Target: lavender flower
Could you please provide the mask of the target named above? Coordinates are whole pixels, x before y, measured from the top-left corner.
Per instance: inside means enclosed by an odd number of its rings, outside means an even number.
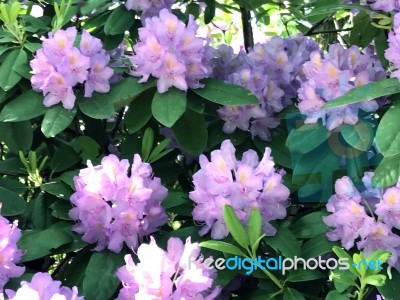
[[[9,300],[25,300],[29,299],[48,300],[52,300],[56,299],[63,300],[84,300],[84,297],[78,296],[78,292],[77,287],[70,288],[62,286],[60,281],[54,281],[48,273],[36,273],[32,278],[31,282],[22,281],[21,286],[17,291],[9,290],[5,290]]]
[[[271,150],[267,147],[261,162],[255,151],[249,150],[244,153],[241,161],[236,160],[234,146],[228,139],[221,144],[221,149],[211,151],[211,162],[203,154],[199,157],[201,169],[193,175],[194,191],[190,192],[189,197],[197,204],[192,213],[193,219],[205,223],[198,234],[202,236],[211,231],[212,239],[224,239],[229,233],[223,219],[223,208],[225,204],[232,206],[242,223],[246,224],[252,208],[259,208],[264,221],[264,232],[269,235],[275,235],[276,229],[268,223],[273,220],[282,219],[286,216],[286,208],[288,204],[289,189],[281,183],[283,172],[276,172],[273,160],[270,156]]]
[[[146,18],[155,16],[163,9],[171,10],[171,6],[175,3],[175,0],[127,0],[125,3],[125,7],[129,10],[135,10],[142,11],[141,17],[143,21]]]
[[[397,71],[395,71],[391,73],[391,77],[396,77],[400,79],[400,57],[399,53],[400,45],[399,39],[400,33],[400,13],[397,13],[394,17],[393,29],[394,30],[389,33],[388,41],[389,47],[385,52],[385,57],[392,63],[396,70]]]
[[[323,218],[324,223],[334,229],[327,233],[327,238],[332,241],[341,241],[343,247],[348,250],[356,244],[358,249],[363,251],[366,256],[377,250],[389,250],[392,254],[390,258],[388,264],[400,271],[400,263],[398,259],[398,254],[400,250],[400,237],[396,234],[392,232],[392,227],[399,228],[400,204],[400,186],[386,188],[385,190],[381,189],[372,188],[371,184],[372,172],[366,172],[363,178],[364,187],[360,193],[350,179],[346,176],[336,181],[335,186],[335,193],[330,199],[326,206],[327,210],[333,214]],[[381,198],[383,194],[383,198],[380,202],[376,200]],[[371,203],[375,204],[377,202],[373,207]],[[379,216],[379,219],[374,216]]]
[[[286,38],[274,37],[266,43],[254,45],[253,49],[247,54],[243,51],[235,55],[232,48],[224,45],[213,51],[209,49],[205,52],[213,72],[212,77],[241,86],[251,91],[259,99],[259,104],[236,107],[223,107],[217,110],[219,116],[224,122],[223,132],[232,133],[238,128],[245,131],[250,131],[253,137],[258,136],[262,139],[267,141],[271,140],[270,129],[277,127],[279,122],[275,115],[289,105],[296,96],[296,89],[300,86],[297,78],[301,65],[309,59],[310,52],[318,49],[318,44],[307,38],[299,35],[294,38]]]
[[[300,76],[301,82],[301,86],[298,90],[298,97],[300,101],[298,106],[301,113],[307,116],[305,123],[316,123],[320,118],[328,130],[332,130],[343,124],[355,125],[358,121],[358,114],[359,110],[370,112],[376,111],[380,104],[375,100],[365,101],[343,107],[330,109],[321,109],[325,103],[338,97],[352,89],[366,84],[375,81],[385,78],[385,72],[377,58],[367,53],[362,54],[355,45],[346,50],[339,44],[334,44],[329,47],[329,52],[326,56],[322,56],[320,52],[316,51],[311,53],[311,60],[305,63]]]
[[[99,39],[92,37],[89,33],[83,30],[79,48],[74,47],[77,31],[73,26],[65,30],[59,30],[53,34],[50,32],[48,38],[43,41],[43,47],[37,51],[34,59],[29,62],[34,74],[31,79],[32,86],[34,90],[43,92],[44,96],[44,105],[47,107],[52,106],[61,102],[66,109],[73,109],[76,98],[73,89],[77,84],[84,84],[85,90],[84,97],[91,97],[93,92],[107,93],[110,89],[109,80],[114,73],[112,69],[107,67],[109,60],[109,56],[102,47],[102,43]]]
[[[172,86],[185,91],[189,88],[198,88],[204,86],[198,82],[200,79],[208,77],[210,70],[202,63],[202,59],[204,48],[204,39],[195,36],[198,26],[194,21],[193,16],[189,16],[189,21],[187,26],[174,15],[166,9],[162,9],[158,17],[147,18],[145,21],[145,27],[139,29],[139,37],[140,41],[134,46],[135,55],[130,58],[132,65],[131,75],[135,76],[142,77],[139,82],[146,82],[150,76],[158,77],[157,88],[159,93],[164,93]]]
[[[0,215],[0,289],[3,289],[5,284],[7,283],[10,278],[15,278],[20,276],[24,273],[25,269],[24,267],[20,267],[16,265],[21,259],[23,252],[17,247],[17,243],[21,236],[21,231],[18,227],[18,221],[14,221],[11,225],[7,219]]]
[[[185,246],[179,238],[169,238],[168,243],[167,252],[158,247],[153,237],[151,237],[150,244],[143,244],[138,248],[137,255],[140,261],[139,263],[135,264],[131,255],[126,255],[125,258],[126,265],[118,269],[117,274],[123,285],[118,296],[117,300],[146,299],[175,300],[185,299],[188,300],[211,300],[216,298],[220,292],[221,287],[213,287],[213,279],[215,276],[215,270],[210,270],[205,268],[199,256],[200,252],[200,248],[197,243],[191,243],[191,237],[187,238]]]
[[[131,170],[131,176],[127,174],[130,166],[128,160],[120,160],[114,155],[109,155],[103,158],[100,165],[94,166],[88,161],[88,168],[80,171],[79,175],[74,178],[76,191],[71,197],[71,202],[76,206],[68,213],[77,223],[72,229],[78,233],[83,234],[82,239],[89,243],[97,243],[95,250],[99,251],[107,247],[110,251],[120,252],[125,242],[131,249],[136,249],[142,241],[143,237],[157,231],[159,227],[165,224],[168,219],[165,211],[160,204],[167,194],[167,189],[162,186],[159,178],[153,178],[151,166],[147,163],[143,163],[139,155],[135,154]]]

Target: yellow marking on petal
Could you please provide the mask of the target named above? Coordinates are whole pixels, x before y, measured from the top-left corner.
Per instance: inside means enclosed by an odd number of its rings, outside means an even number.
[[[160,45],[157,41],[158,40],[151,40],[150,43],[150,47],[153,52],[159,52],[161,50],[161,46]]]
[[[85,50],[87,50],[89,47],[89,45],[87,41],[82,41],[82,45]]]
[[[78,59],[77,55],[76,54],[72,54],[69,58],[69,63],[73,65],[77,63]]]
[[[338,74],[338,71],[336,67],[330,64],[329,64],[327,68],[327,75],[331,78],[336,78]]]
[[[374,228],[373,235],[376,236],[384,236],[385,234],[385,233],[381,226],[377,226]]]
[[[174,58],[170,57],[167,57],[166,60],[166,65],[168,69],[172,69],[176,66],[176,62],[177,62]]]
[[[278,55],[277,58],[277,63],[281,65],[285,64],[287,61],[286,57],[284,53],[282,53]]]
[[[243,172],[243,171],[239,173],[238,180],[240,182],[243,184],[247,183],[247,182],[249,178],[249,174],[247,172]]]
[[[352,52],[350,55],[350,60],[353,65],[355,64],[357,60],[357,56],[355,52]]]
[[[66,38],[62,36],[63,37],[59,37],[57,40],[57,46],[61,49],[62,49],[66,48],[67,42]]]
[[[360,215],[362,212],[362,207],[361,207],[358,205],[354,203],[353,202],[350,208],[350,210],[353,214],[358,215]]]
[[[273,189],[275,187],[275,183],[272,181],[270,181],[266,183],[265,186],[265,190],[269,191]]]
[[[175,22],[172,20],[168,20],[166,25],[167,29],[168,32],[171,33],[175,32],[177,26],[177,22]]]
[[[387,200],[388,204],[393,205],[398,203],[398,197],[396,192],[392,191],[390,191]]]
[[[56,76],[55,80],[58,85],[64,85],[65,82],[64,81],[63,77],[59,76]]]

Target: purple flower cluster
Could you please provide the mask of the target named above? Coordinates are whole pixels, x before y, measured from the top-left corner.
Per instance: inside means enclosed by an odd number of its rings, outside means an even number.
[[[70,210],[69,216],[78,222],[73,226],[73,230],[83,235],[82,239],[89,243],[97,243],[95,250],[99,251],[107,247],[110,251],[120,252],[124,242],[131,248],[135,250],[143,240],[143,237],[157,231],[159,227],[165,224],[169,220],[165,211],[160,204],[167,194],[167,189],[161,185],[160,179],[152,176],[152,167],[147,163],[143,163],[139,155],[136,153],[128,177],[129,161],[125,159],[120,161],[115,155],[109,155],[103,158],[100,165],[94,166],[88,161],[88,168],[81,170],[79,176],[73,177],[76,191],[71,197],[71,202],[76,206]]]
[[[127,0],[125,3],[125,7],[129,10],[135,10],[142,11],[142,17],[141,15],[142,20],[143,20],[148,17],[152,17],[158,14],[162,9],[166,9],[170,10],[172,5],[175,3],[175,0],[155,0],[157,1],[151,0]]]
[[[195,36],[198,26],[194,21],[193,16],[189,16],[189,20],[187,26],[174,15],[166,9],[160,11],[159,17],[146,18],[145,23],[145,27],[139,28],[139,37],[140,41],[134,46],[135,55],[130,58],[132,65],[131,75],[135,76],[142,77],[139,82],[146,82],[151,75],[158,78],[157,87],[159,93],[164,93],[172,86],[185,91],[189,88],[196,88],[204,86],[198,82],[200,79],[208,77],[210,70],[207,66],[203,64],[203,52],[205,40]]]
[[[36,273],[32,278],[31,282],[22,281],[21,286],[17,291],[9,290],[5,290],[9,300],[25,300],[29,299],[46,300],[84,300],[84,297],[78,296],[78,292],[77,287],[74,286],[72,289],[62,286],[60,281],[54,281],[48,273]]]
[[[344,177],[336,181],[335,186],[335,195],[332,196],[326,206],[328,211],[333,213],[323,219],[326,225],[335,228],[327,234],[328,239],[332,241],[340,240],[344,248],[348,250],[353,247],[357,239],[360,239],[356,244],[358,249],[363,251],[366,256],[379,249],[391,251],[392,255],[388,261],[389,265],[393,266],[400,271],[400,260],[397,259],[400,252],[400,236],[392,232],[393,228],[400,229],[400,181],[397,186],[384,189],[372,189],[371,184],[372,172],[366,172],[363,179],[365,187],[364,191],[359,192],[348,177]]]
[[[17,243],[21,236],[21,230],[17,227],[19,222],[15,221],[11,224],[7,219],[0,215],[0,289],[2,290],[10,278],[15,278],[21,276],[24,272],[26,268],[17,266],[15,265],[20,261],[23,254],[21,250],[17,248]]]
[[[207,51],[208,55],[214,56],[211,65],[213,69],[213,77],[234,84],[242,86],[256,95],[259,101],[259,105],[236,106],[224,106],[217,111],[220,118],[224,121],[223,132],[232,133],[238,128],[245,131],[250,130],[253,137],[258,136],[262,139],[267,141],[271,140],[270,129],[279,126],[279,121],[274,115],[290,104],[297,95],[296,90],[300,85],[296,78],[302,65],[309,60],[310,52],[318,49],[318,44],[308,38],[299,35],[294,38],[288,38],[274,37],[265,44],[256,44],[252,50],[247,54],[243,51],[236,55],[231,47],[222,44],[216,51]]]
[[[385,56],[394,66],[397,70],[391,73],[391,77],[396,77],[400,79],[400,57],[399,53],[400,49],[400,43],[399,39],[400,35],[400,13],[399,13],[394,16],[394,18],[393,31],[389,33],[388,41],[389,47],[385,52]]]
[[[213,278],[215,274],[215,270],[206,269],[199,257],[200,253],[200,246],[196,243],[191,243],[190,236],[184,245],[179,238],[170,238],[168,241],[167,252],[158,247],[154,239],[151,238],[150,244],[143,244],[138,248],[137,255],[140,261],[139,263],[135,264],[132,259],[132,255],[126,255],[125,258],[126,265],[118,269],[117,274],[123,285],[118,296],[117,300],[149,299],[170,300],[211,300],[216,298],[220,292],[221,287],[213,287]]]
[[[193,175],[194,191],[190,192],[189,198],[195,202],[196,206],[193,211],[193,219],[205,223],[198,234],[202,236],[211,231],[212,239],[224,239],[229,233],[223,219],[223,208],[226,204],[231,206],[243,224],[246,225],[252,208],[259,208],[263,219],[263,231],[268,235],[275,235],[276,229],[268,222],[278,219],[283,219],[286,215],[286,208],[288,204],[289,190],[282,182],[283,172],[275,172],[273,159],[270,155],[271,151],[267,146],[260,162],[256,152],[251,149],[243,153],[242,160],[238,161],[235,156],[236,149],[228,139],[221,144],[221,149],[211,151],[211,162],[203,154],[199,157],[201,169]]]
[[[44,95],[44,106],[49,107],[61,102],[66,109],[73,109],[76,98],[73,89],[77,84],[84,84],[84,97],[91,97],[93,92],[107,93],[110,89],[109,80],[114,73],[112,69],[107,66],[110,58],[103,48],[100,40],[92,36],[85,29],[82,33],[79,49],[74,46],[77,33],[76,27],[71,27],[65,30],[59,30],[54,33],[49,33],[49,37],[43,41],[43,47],[36,52],[36,57],[29,62],[34,74],[31,79],[32,86],[35,91],[42,91]]]
[[[353,46],[348,49],[344,49],[340,44],[334,44],[329,47],[329,53],[324,56],[318,51],[311,52],[311,61],[305,63],[299,77],[301,80],[301,87],[298,91],[299,104],[298,105],[300,112],[307,116],[305,123],[315,123],[321,118],[323,123],[330,131],[336,128],[343,124],[355,125],[358,121],[358,113],[360,109],[367,112],[372,112],[377,110],[379,105],[376,100],[365,101],[343,107],[328,109],[321,109],[325,103],[338,97],[352,89],[374,81],[380,80],[385,78],[386,74],[379,61],[373,54],[367,53],[362,54],[357,46]]]
[[[385,12],[400,11],[400,1],[398,0],[372,0],[368,1],[371,8],[375,10],[380,10]]]

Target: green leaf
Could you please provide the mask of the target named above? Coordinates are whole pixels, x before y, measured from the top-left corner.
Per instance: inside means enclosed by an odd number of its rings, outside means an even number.
[[[151,108],[154,118],[163,125],[167,127],[172,127],[181,116],[182,116],[186,109],[186,93],[182,91],[175,88],[171,88],[166,92],[161,94],[157,92],[154,95]]]
[[[262,229],[262,219],[261,214],[259,210],[255,208],[253,208],[250,213],[250,216],[249,216],[247,229],[249,238],[250,246],[253,247],[253,246],[257,241],[260,238]]]
[[[388,43],[386,35],[384,30],[379,30],[379,31],[375,38],[375,42],[374,43],[377,55],[382,65],[385,69],[389,66],[389,62],[388,61],[385,57],[385,52],[388,47]]]
[[[307,259],[317,257],[327,253],[331,252],[334,245],[339,245],[335,242],[332,242],[328,240],[324,232],[321,234],[317,235],[303,243],[301,247],[302,254],[301,258]]]
[[[234,255],[245,257],[247,257],[245,253],[239,248],[235,246],[228,243],[221,241],[212,240],[208,241],[200,242],[199,246],[202,247],[215,250]]]
[[[301,269],[301,267],[300,267],[296,270],[291,270],[287,278],[286,277],[286,281],[291,282],[299,282],[310,281],[318,279],[324,277],[324,274],[317,270]]]
[[[291,130],[287,139],[287,145],[290,151],[300,153],[307,153],[316,148],[329,138],[330,132],[325,128],[327,127],[317,124],[305,124],[299,128]]]
[[[28,187],[24,184],[16,180],[15,180],[8,178],[1,178],[0,176],[0,187],[2,187],[9,190],[14,192],[18,194],[21,194],[27,191]],[[0,173],[2,173],[1,170]]]
[[[358,277],[359,276],[357,270],[352,266],[353,264],[353,260],[351,256],[344,250],[340,247],[338,246],[334,246],[332,249],[335,254],[341,259],[346,259],[350,266],[349,269],[350,272]]]
[[[353,26],[350,32],[350,42],[352,45],[356,45],[362,48],[367,47],[378,33],[378,29],[371,24],[371,19],[368,13],[363,11],[354,16],[353,22]]]
[[[117,289],[120,283],[119,279],[115,276],[116,270],[124,264],[124,253],[115,253],[108,250],[104,250],[102,251],[93,253],[85,271],[85,276],[83,282],[83,294],[87,300],[110,299]]]
[[[373,262],[373,266],[368,268],[366,274],[369,275],[374,274],[378,274],[381,270],[383,262],[384,264],[390,258],[392,254],[390,251],[384,250],[377,250],[370,254],[366,259],[370,266],[371,262]]]
[[[56,201],[50,205],[50,207],[52,211],[51,215],[56,218],[63,220],[71,220],[71,218],[69,216],[69,212],[72,208],[72,207],[71,203],[66,201],[60,200],[61,201]]]
[[[3,62],[0,66],[0,86],[4,91],[8,91],[12,88],[21,80],[22,76],[13,69],[17,68],[23,65],[27,64],[27,56],[26,52],[22,49],[19,50],[14,50],[8,54]]]
[[[215,15],[215,0],[205,0],[206,7],[204,11],[204,23],[207,24],[211,22]]]
[[[378,187],[381,188],[391,186],[396,184],[400,175],[400,154],[388,157],[384,157],[378,166],[375,170],[375,173],[372,179],[372,183],[374,187]]]
[[[76,114],[77,110],[76,108],[71,110],[67,110],[61,105],[56,105],[47,110],[47,111],[42,122],[41,130],[47,138],[52,137],[56,135],[61,132],[70,125]]]
[[[314,212],[306,215],[300,218],[293,223],[290,227],[294,235],[298,238],[312,238],[325,233],[330,229],[323,223],[323,217],[328,215],[328,212],[318,211],[318,212]]]
[[[73,190],[66,184],[61,182],[51,182],[41,185],[41,190],[62,199],[69,200],[71,195],[73,194]]]
[[[396,299],[400,293],[400,283],[399,285],[400,279],[400,273],[398,272],[393,272],[393,278],[391,279],[387,279],[384,286],[378,286],[377,288],[380,294],[384,296],[385,299]]]
[[[197,156],[203,152],[207,145],[208,134],[204,118],[204,116],[188,108],[181,118],[172,126],[172,130],[178,142],[182,147],[186,151],[191,154]]]
[[[286,288],[283,294],[283,300],[305,300],[305,299],[301,293],[296,290],[292,288]]]
[[[32,90],[28,90],[5,105],[3,109],[0,114],[0,121],[7,122],[11,122],[24,121],[29,120],[42,115],[46,112],[46,108],[43,104],[43,96],[40,94]]]
[[[239,219],[237,217],[232,207],[228,205],[224,205],[223,211],[223,215],[224,221],[230,233],[238,244],[245,249],[249,246],[249,240],[248,238],[245,230]]]
[[[305,16],[307,18],[314,16],[326,14],[336,13],[340,10],[352,10],[354,9],[364,11],[369,11],[368,7],[362,5],[350,4],[340,4],[336,5],[329,5],[323,6],[313,10],[313,11]]]
[[[50,162],[50,166],[53,171],[54,172],[58,172],[63,171],[71,167],[81,160],[80,159],[78,155],[73,149],[71,146],[63,146],[56,150],[56,151],[53,156],[53,157]]]
[[[129,108],[124,117],[124,122],[125,126],[129,133],[134,133],[143,128],[146,123],[151,119],[152,115],[151,107],[152,103],[151,99],[154,93],[153,89],[150,89],[134,99],[130,102]]]
[[[354,88],[337,98],[326,103],[323,107],[325,109],[338,107],[374,99],[380,97],[395,94],[400,92],[400,81],[396,78],[392,78],[373,82],[359,87]]]
[[[92,118],[97,119],[106,119],[112,117],[114,113],[113,97],[109,94],[111,93],[105,94],[94,93],[92,97],[88,98],[78,97],[78,105],[81,111],[86,115]]]
[[[348,297],[346,295],[342,294],[337,291],[330,291],[327,295],[325,299],[326,300],[348,300]]]
[[[348,286],[356,286],[356,284],[355,280],[351,277],[345,274],[346,273],[332,272],[331,275],[334,281]]]
[[[266,243],[270,246],[276,251],[280,253],[285,257],[292,258],[295,256],[299,257],[301,253],[300,249],[300,245],[293,233],[289,229],[282,226],[277,229],[277,233],[275,236],[265,239]]]
[[[218,104],[225,105],[237,105],[258,104],[258,98],[254,95],[248,90],[240,86],[226,83],[212,78],[201,81],[205,84],[205,88],[193,89],[192,91],[205,99]]]
[[[33,132],[30,121],[23,121],[21,122],[14,122],[0,123],[0,140],[4,142],[12,152],[18,154],[19,150],[25,153],[31,148],[33,139]]]
[[[80,136],[70,143],[70,144],[74,150],[74,151],[80,155],[82,162],[82,163],[86,164],[87,160],[91,160],[93,164],[97,159],[99,155],[99,151],[101,147],[99,145],[95,140],[88,136]]]
[[[381,153],[385,156],[392,156],[400,154],[400,124],[399,120],[400,112],[400,102],[395,102],[387,111],[382,118],[378,126],[376,136],[376,145]]]
[[[360,119],[355,125],[344,125],[340,128],[342,136],[347,143],[354,148],[362,151],[366,151],[370,149],[374,138],[374,134],[371,122],[364,121]]]
[[[52,250],[71,242],[73,239],[70,233],[72,223],[63,222],[61,221],[44,230],[28,230],[24,231],[20,240],[19,245],[20,249],[24,251],[24,255],[21,262],[24,262],[34,260],[45,256],[51,254]]]
[[[124,5],[120,5],[120,6],[113,10],[109,17],[108,18],[104,26],[104,31],[106,35],[114,35],[121,34],[128,30],[133,24],[135,19],[135,15],[134,11],[130,10],[127,10]]]
[[[167,196],[161,203],[162,207],[167,210],[168,209],[178,206],[182,204],[188,203],[192,202],[187,198],[187,194],[183,192],[177,191],[169,191]]]
[[[150,153],[153,147],[154,139],[154,133],[151,127],[148,127],[145,131],[142,140],[141,155],[143,160],[146,161],[148,160]]]
[[[374,274],[376,275],[371,275],[367,277],[363,280],[365,284],[367,284],[375,286],[381,286],[385,285],[386,277],[385,275],[381,274]]]
[[[1,211],[1,215],[6,216],[13,216],[21,214],[25,211],[27,206],[25,200],[16,193],[7,189],[3,187],[0,187],[0,195]]]

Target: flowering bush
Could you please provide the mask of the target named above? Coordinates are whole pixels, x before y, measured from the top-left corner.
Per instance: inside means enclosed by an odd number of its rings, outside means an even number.
[[[0,2],[0,271],[1,299],[75,299],[98,300],[125,299],[223,300],[292,299],[348,300],[399,299],[400,267],[400,122],[399,0],[358,1],[150,0],[130,1],[14,0]]]

